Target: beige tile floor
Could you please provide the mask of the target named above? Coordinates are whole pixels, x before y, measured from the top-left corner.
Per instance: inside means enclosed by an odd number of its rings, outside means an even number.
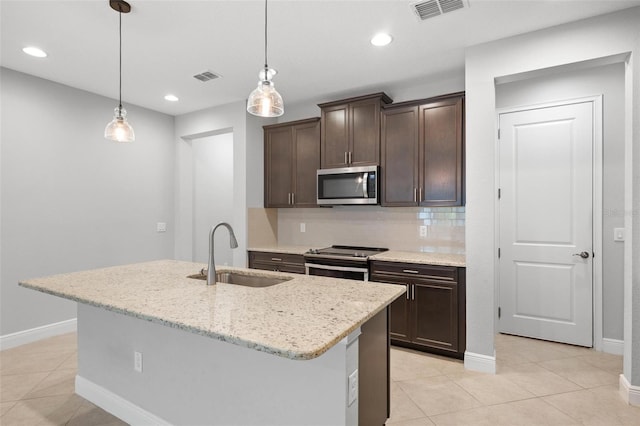
[[[622,368],[622,357],[600,353],[588,349],[510,336],[498,335],[496,339],[498,374],[492,375],[466,371],[460,361],[397,348],[391,350],[391,417],[386,424],[396,426],[455,425],[640,425],[640,408],[624,404],[618,393],[618,377]],[[80,397],[74,394],[74,379],[77,367],[76,333],[71,333],[0,352],[0,422],[2,426],[25,425],[71,425],[75,426],[122,425],[126,424]]]
[[[403,349],[393,348],[391,358],[391,417],[386,425],[399,426],[454,425],[629,425],[640,426],[640,408],[627,405],[618,394],[619,375],[622,371],[622,357],[598,352],[590,349],[506,335],[497,335],[496,339],[497,375],[465,371],[462,362]]]

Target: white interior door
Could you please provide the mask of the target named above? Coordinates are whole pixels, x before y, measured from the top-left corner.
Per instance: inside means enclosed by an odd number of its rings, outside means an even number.
[[[593,102],[581,102],[522,110],[499,114],[499,248],[499,328],[501,332],[591,347],[593,343],[593,272],[592,263],[593,241]]]

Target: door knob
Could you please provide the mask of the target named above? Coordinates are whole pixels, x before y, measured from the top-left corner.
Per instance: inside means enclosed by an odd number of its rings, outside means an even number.
[[[590,258],[589,257],[589,253],[585,251],[580,252],[582,253],[574,253],[573,256],[579,256],[584,259]]]

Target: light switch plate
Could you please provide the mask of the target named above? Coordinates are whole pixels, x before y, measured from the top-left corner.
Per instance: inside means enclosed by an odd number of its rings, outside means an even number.
[[[300,231],[301,233],[305,233],[306,231],[306,223],[300,223]]]
[[[625,239],[625,229],[623,228],[614,228],[614,241],[624,241]]]
[[[167,224],[163,222],[158,222],[157,225],[157,232],[166,232],[167,226]]]
[[[348,404],[349,406],[353,404],[357,398],[358,394],[358,372],[357,368],[354,372],[349,375],[348,380]]]
[[[134,351],[134,371],[141,373],[143,368],[142,353],[137,351]]]

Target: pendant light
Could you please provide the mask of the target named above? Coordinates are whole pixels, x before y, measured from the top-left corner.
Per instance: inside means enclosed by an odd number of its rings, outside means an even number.
[[[258,87],[250,93],[247,103],[247,111],[251,114],[262,117],[276,117],[281,116],[284,112],[284,107],[281,95],[276,90],[271,78],[276,74],[276,70],[268,68],[267,59],[267,0],[265,0],[265,30],[264,34],[265,46],[265,58],[264,69],[259,72],[259,78]]]
[[[111,8],[119,13],[119,105],[114,110],[114,117],[112,121],[108,123],[105,129],[104,138],[118,142],[133,142],[136,138],[132,127],[127,121],[126,116],[127,112],[122,105],[122,13],[130,13],[131,7],[125,0],[110,0],[109,3]]]

